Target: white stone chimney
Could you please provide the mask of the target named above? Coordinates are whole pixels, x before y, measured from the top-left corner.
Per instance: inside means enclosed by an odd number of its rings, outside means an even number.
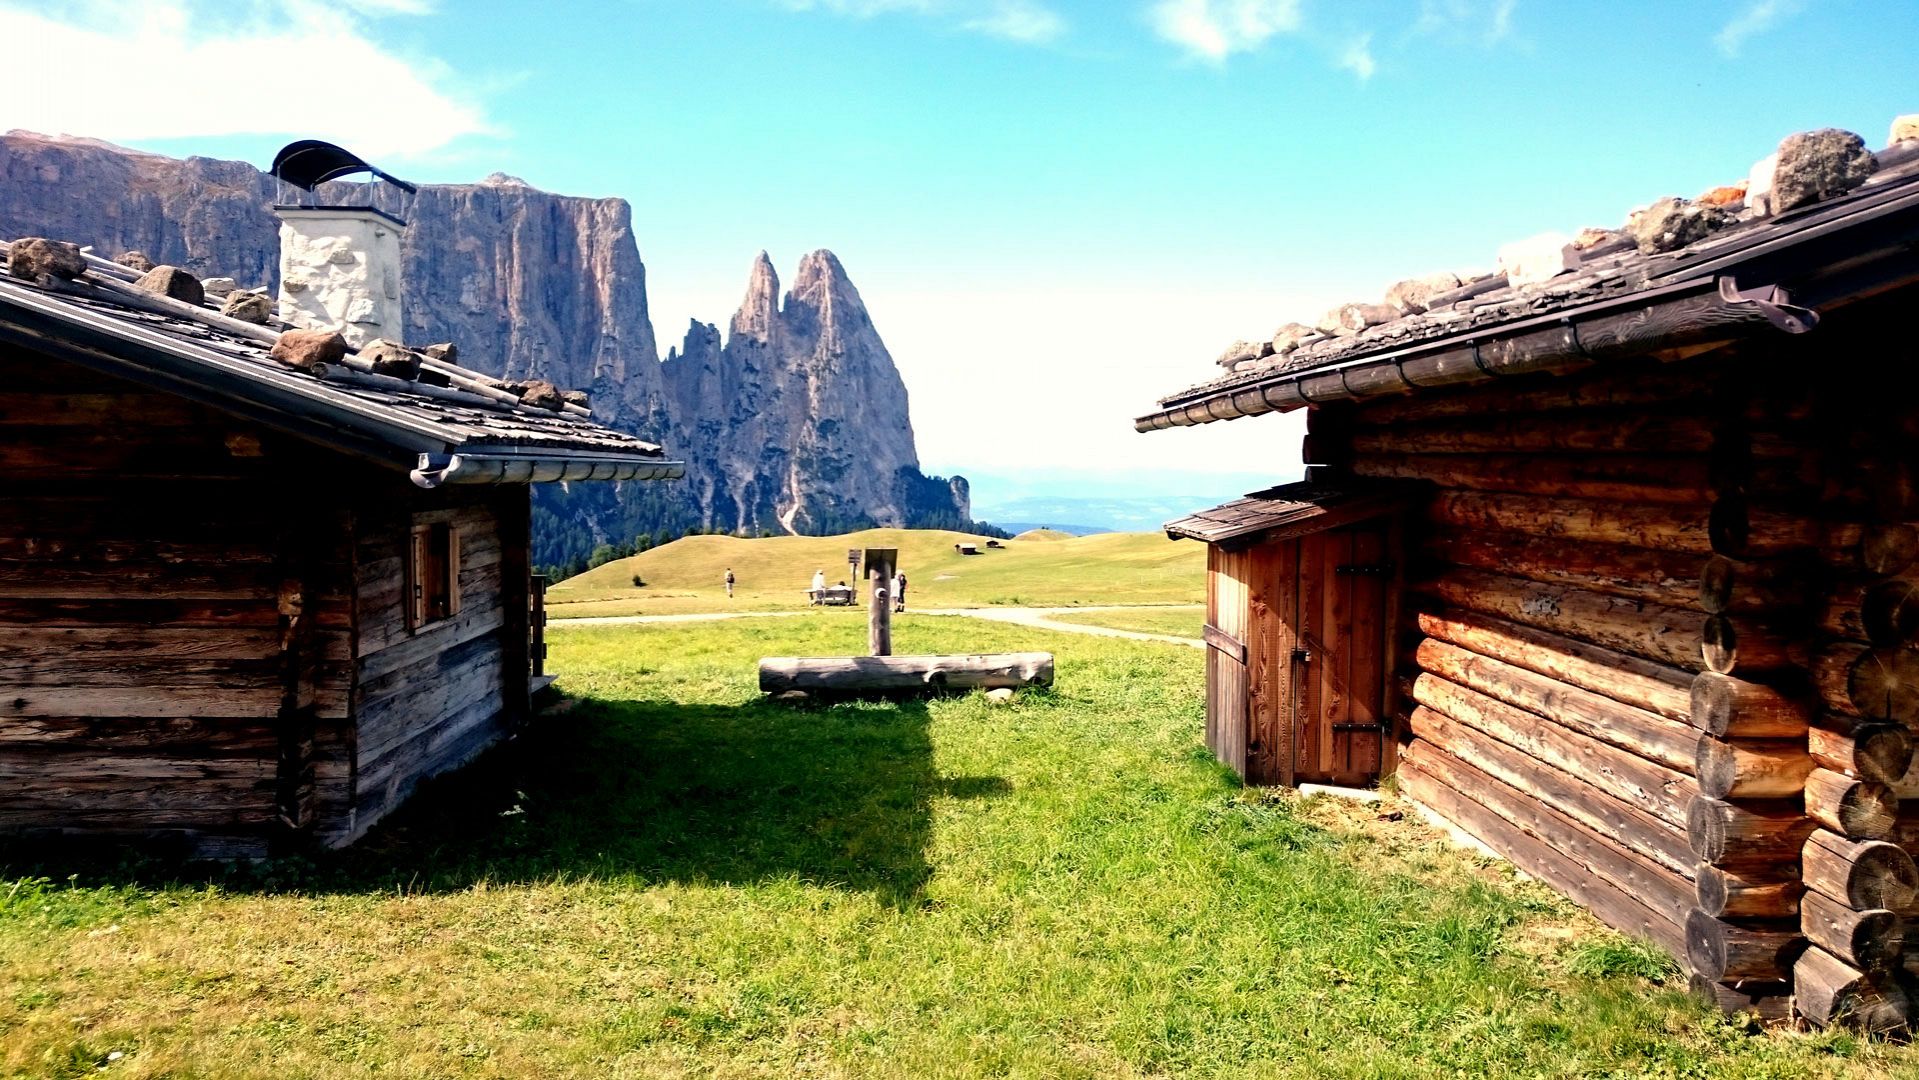
[[[406,223],[371,207],[275,206],[280,223],[280,285],[277,306],[281,317],[299,328],[336,330],[356,349],[379,337],[397,343],[404,340],[400,275],[401,241]]]

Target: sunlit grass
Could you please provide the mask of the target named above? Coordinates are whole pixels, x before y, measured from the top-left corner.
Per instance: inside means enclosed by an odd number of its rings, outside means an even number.
[[[1171,605],[1160,607],[1148,607],[1125,610],[1066,612],[1048,616],[1052,620],[1068,623],[1198,639],[1201,635],[1201,628],[1205,620],[1204,605]]]
[[[555,585],[548,593],[549,611],[556,617],[805,609],[805,592],[816,569],[824,572],[829,584],[853,579],[846,557],[849,548],[895,548],[909,580],[909,601],[917,608],[1102,604],[1191,604],[1204,602],[1205,547],[1194,542],[1171,542],[1162,534],[1137,533],[1004,541],[1001,549],[986,548],[986,538],[945,531],[878,529],[843,536],[746,539],[727,536],[693,536],[595,569]],[[729,566],[737,578],[736,596],[727,598],[722,581]],[[953,545],[973,543],[980,554],[962,556]],[[637,574],[645,585],[632,584]]]
[[[1058,687],[996,708],[977,695],[914,703],[791,708],[762,701],[752,685],[758,655],[858,651],[865,633],[858,620],[758,620],[678,626],[554,629],[551,664],[581,703],[420,797],[354,852],[198,875],[162,866],[9,865],[0,875],[0,1076],[1466,1076],[1869,1077],[1913,1069],[1913,1051],[1788,1032],[1753,1036],[1680,996],[1672,970],[1540,887],[1458,853],[1413,819],[1379,820],[1390,808],[1242,790],[1200,749],[1200,653],[1189,648],[1032,631],[971,620],[907,617],[898,628],[900,651],[1050,648],[1060,656]]]

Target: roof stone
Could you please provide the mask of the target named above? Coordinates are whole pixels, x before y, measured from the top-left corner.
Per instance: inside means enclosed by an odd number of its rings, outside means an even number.
[[[1746,180],[1714,187],[1693,200],[1669,196],[1633,212],[1622,229],[1587,227],[1571,238],[1553,232],[1501,247],[1497,271],[1475,276],[1440,274],[1396,282],[1379,304],[1347,303],[1328,310],[1313,327],[1292,321],[1278,328],[1268,343],[1237,342],[1217,359],[1228,375],[1164,400],[1170,401],[1220,385],[1237,384],[1249,373],[1260,376],[1310,369],[1372,352],[1482,328],[1640,289],[1666,269],[1672,259],[1696,245],[1709,245],[1772,215],[1850,192],[1868,181],[1877,170],[1896,169],[1904,179],[1919,160],[1919,112],[1893,121],[1890,147],[1874,155],[1859,136],[1834,128],[1789,135],[1775,152],[1755,164]]]

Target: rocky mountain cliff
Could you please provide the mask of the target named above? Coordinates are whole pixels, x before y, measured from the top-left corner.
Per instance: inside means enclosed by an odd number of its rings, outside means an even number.
[[[687,482],[676,485],[582,485],[538,493],[539,563],[581,562],[594,546],[689,530],[821,532],[865,524],[944,524],[969,517],[964,481],[936,481],[920,476],[903,384],[852,283],[830,251],[806,256],[782,308],[772,264],[762,254],[725,343],[715,327],[696,324],[666,363],[660,362],[629,205],[621,198],[562,197],[497,173],[478,184],[424,185],[412,196],[388,185],[328,184],[316,196],[323,202],[372,204],[409,222],[403,246],[407,340],[457,342],[461,364],[508,378],[536,377],[591,392],[598,419],[660,441],[689,464]],[[271,206],[301,194],[243,162],[152,155],[90,140],[12,132],[0,137],[0,237],[43,235],[89,245],[110,256],[132,248],[204,276],[230,276],[245,286],[277,286],[278,237]]]
[[[730,530],[754,527],[764,506],[780,507],[779,525],[788,531],[817,532],[857,519],[904,520],[911,515],[900,477],[918,475],[918,462],[907,414],[907,391],[855,288],[833,253],[819,250],[802,258],[792,289],[781,306],[778,275],[765,252],[754,262],[743,303],[732,319],[724,345],[715,325],[694,323],[663,365],[672,413],[691,421],[689,446],[724,447],[688,471],[698,502],[712,508],[716,525]],[[963,489],[952,492],[962,516],[968,507]]]

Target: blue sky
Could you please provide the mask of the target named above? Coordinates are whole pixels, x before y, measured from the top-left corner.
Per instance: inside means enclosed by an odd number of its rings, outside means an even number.
[[[1696,3],[1250,0],[727,0],[528,5],[376,0],[324,7],[301,0],[8,5],[0,0],[0,39],[85,51],[100,87],[0,100],[0,127],[55,128],[157,150],[265,160],[289,136],[335,137],[412,180],[460,182],[500,169],[552,190],[630,199],[662,346],[676,343],[689,315],[723,323],[738,302],[751,258],[764,247],[784,270],[816,246],[835,249],[860,287],[908,382],[923,455],[933,467],[1002,471],[1037,462],[1056,469],[1131,472],[1265,461],[1282,474],[1297,460],[1296,424],[1290,418],[1136,437],[1126,421],[1160,395],[1209,376],[1220,348],[1431,270],[1489,268],[1499,244],[1544,231],[1619,224],[1634,206],[1738,179],[1786,133],[1824,125],[1852,128],[1878,147],[1895,114],[1919,111],[1919,7],[1910,0],[1702,0]],[[144,69],[167,90],[130,96],[121,82]]]

